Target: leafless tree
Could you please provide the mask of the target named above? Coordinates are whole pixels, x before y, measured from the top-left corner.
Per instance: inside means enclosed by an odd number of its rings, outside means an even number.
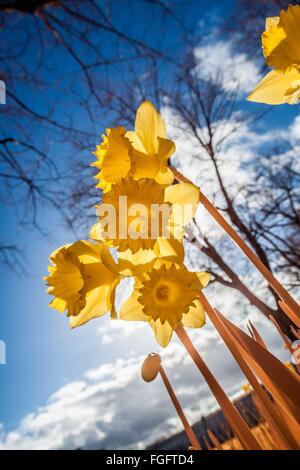
[[[105,121],[113,120],[114,108],[122,103],[121,97],[114,99],[123,83],[122,70],[134,63],[141,65],[148,59],[171,65],[174,61],[174,45],[165,46],[168,31],[176,26],[179,34],[185,34],[183,15],[177,14],[184,10],[178,1],[173,2],[140,0],[129,2],[118,0],[99,2],[95,0],[10,0],[0,2],[0,60],[1,64],[0,77],[6,84],[6,104],[0,106],[2,124],[0,128],[0,179],[1,183],[0,202],[14,210],[19,223],[30,224],[42,232],[38,210],[45,204],[49,204],[62,213],[64,221],[71,227],[73,225],[60,194],[60,188],[74,184],[79,193],[83,176],[77,172],[74,156],[89,163],[91,150],[99,137],[100,123],[105,115]],[[9,265],[8,252],[14,244],[4,241],[6,261]],[[114,84],[115,89],[108,96],[106,88],[107,83]],[[126,113],[135,111],[127,108]],[[135,16],[136,10],[138,15],[138,22]]]
[[[274,163],[270,163],[270,155],[261,159],[261,163],[257,171],[257,180],[248,189],[248,203],[254,199],[257,205],[257,210],[253,213],[247,209],[252,232],[260,239],[265,246],[266,253],[271,263],[274,267],[274,271],[280,273],[286,273],[288,286],[293,287],[300,286],[300,190],[300,173],[295,164],[298,155],[287,141],[279,150],[277,145],[272,154]],[[277,152],[284,153],[287,152],[284,158],[276,162],[276,156]]]

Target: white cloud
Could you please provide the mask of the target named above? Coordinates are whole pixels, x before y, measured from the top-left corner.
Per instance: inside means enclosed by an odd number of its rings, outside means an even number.
[[[300,144],[300,116],[297,116],[291,126],[290,131],[290,135],[292,139],[292,143],[295,144]]]
[[[129,344],[135,351],[133,357],[128,349],[127,354],[112,362],[100,364],[99,367],[86,371],[81,379],[65,385],[50,396],[46,404],[24,418],[16,429],[6,433],[4,426],[0,427],[0,449],[74,449],[80,447],[92,449],[139,449],[162,437],[178,431],[182,427],[160,378],[150,383],[143,382],[140,376],[140,369],[146,355],[149,351],[145,345],[136,346],[132,341],[137,333],[115,339],[105,347],[113,349],[121,343],[128,348]],[[161,355],[166,372],[190,422],[195,422],[217,406],[206,384],[179,341],[174,337],[166,350],[155,348]],[[231,397],[238,393],[246,381],[209,321],[202,330],[188,330],[193,343],[224,388]],[[213,286],[207,289],[207,295],[213,304],[237,324],[245,326],[245,321],[249,314],[264,339],[273,352],[287,358],[287,352],[283,350],[280,337],[275,333],[274,327],[251,307],[246,309],[235,291]],[[110,321],[110,325],[121,323]]]
[[[215,41],[206,45],[195,48],[195,57],[200,63],[197,71],[200,77],[217,80],[220,77],[224,77],[224,81],[222,78],[222,86],[227,91],[232,91],[238,89],[240,93],[248,93],[256,86],[260,79],[259,69],[255,62],[248,59],[245,54],[234,53],[231,41]]]

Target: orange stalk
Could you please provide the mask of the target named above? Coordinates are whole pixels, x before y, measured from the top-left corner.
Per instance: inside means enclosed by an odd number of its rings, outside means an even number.
[[[275,319],[271,314],[270,317],[270,318],[274,325],[278,331],[283,341],[290,353],[292,355],[294,351],[292,348],[291,344],[281,330],[280,327]]]
[[[252,334],[255,341],[259,343],[260,345],[266,349],[268,349],[267,348],[262,338],[250,320],[247,322],[249,322],[250,328],[248,326],[248,328]]]
[[[204,439],[205,444],[207,448],[207,450],[213,450],[208,441],[206,438],[207,437],[202,438]]]
[[[207,432],[210,439],[216,448],[216,449],[220,450],[224,450],[222,448],[222,446],[217,438],[214,434],[213,432],[208,429],[207,428]]]
[[[289,309],[298,319],[298,327],[300,323],[300,307],[288,292],[266,267],[258,257],[231,226],[200,190],[200,201],[205,208],[237,245],[267,281],[269,284],[285,303]],[[184,182],[193,183],[185,177],[173,167],[169,167],[177,179]],[[289,317],[290,315],[286,312]]]
[[[287,304],[281,301],[278,301],[278,303],[282,309],[291,320],[296,324],[299,329],[300,327],[300,318]]]
[[[300,330],[296,330],[293,326],[291,326],[291,330],[293,334],[294,334],[297,339],[300,339]]]
[[[300,390],[300,379],[295,373],[290,370],[279,360],[271,353],[255,341],[239,328],[222,315],[219,311],[215,310],[217,316],[229,332],[232,340],[252,370],[259,378],[277,402],[281,404],[282,408],[288,413],[290,422],[293,422],[298,430],[297,434],[300,440],[300,406],[299,402]]]
[[[209,387],[219,404],[225,417],[232,428],[235,434],[241,442],[242,446],[245,450],[261,450],[261,447],[251,432],[251,431],[230,400],[201,357],[194,347],[189,337],[181,324],[179,324],[175,331],[177,335],[190,355],[206,381]]]
[[[201,450],[200,444],[199,443],[190,425],[187,420],[171,385],[169,381],[161,364],[160,364],[159,368],[159,372],[161,376],[165,386],[168,392],[173,404],[182,423],[184,427],[186,433],[188,437],[193,448],[198,449],[196,450]]]
[[[237,346],[232,340],[230,333],[215,312],[201,290],[199,293],[199,298],[208,316],[224,341],[224,342],[235,359],[238,365],[251,385],[263,407],[265,410],[265,414],[272,429],[274,436],[279,448],[284,449],[292,449],[292,445],[296,444],[291,436],[291,445],[289,442],[288,437],[290,433],[286,428],[273,404],[270,400],[264,389],[261,386],[241,354]]]

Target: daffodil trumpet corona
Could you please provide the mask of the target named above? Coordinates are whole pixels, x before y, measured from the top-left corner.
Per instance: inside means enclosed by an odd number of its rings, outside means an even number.
[[[247,98],[250,101],[260,102],[273,105],[277,105],[285,103],[294,104],[299,103],[300,97],[300,5],[289,5],[287,11],[282,10],[279,17],[270,17],[266,19],[266,24],[265,31],[262,35],[262,41],[263,51],[267,64],[275,68],[267,74]]]
[[[48,287],[47,293],[55,296],[49,305],[63,314],[67,309],[67,316],[70,317],[70,323],[72,328],[79,326],[96,317],[101,316],[110,311],[112,319],[117,317],[114,304],[116,286],[120,282],[121,278],[118,272],[117,267],[107,247],[103,245],[97,244],[87,241],[79,241],[72,244],[63,246],[53,252],[50,256],[51,265],[49,267],[49,276],[45,277]]]
[[[150,178],[160,184],[167,186],[173,182],[174,178],[172,173],[168,168],[168,159],[175,151],[175,144],[166,138],[166,127],[164,121],[151,103],[145,101],[139,107],[136,114],[135,127],[135,131],[126,131],[125,127],[108,128],[106,134],[102,136],[103,142],[99,145],[94,153],[98,159],[91,165],[101,170],[95,177],[98,181],[97,187],[103,190],[104,194],[109,191],[114,183],[120,183],[123,178],[130,177],[136,180],[143,178]]]
[[[90,238],[111,247],[118,248],[118,252],[129,250],[134,254],[141,250],[154,250],[158,238],[182,240],[184,226],[191,221],[196,211],[199,200],[200,191],[196,186],[190,183],[181,183],[166,187],[149,178],[144,178],[137,180],[130,178],[124,178],[118,183],[114,183],[109,191],[102,196],[102,202],[97,207],[99,222],[94,225],[90,232]]]
[[[134,276],[135,282],[132,294],[124,303],[121,307],[120,312],[120,319],[127,321],[140,321],[147,322],[154,332],[157,341],[162,347],[166,347],[170,342],[173,332],[179,324],[192,328],[201,328],[205,323],[205,318],[203,306],[198,299],[198,292],[209,283],[209,274],[204,272],[191,272],[182,264],[178,264],[162,258],[157,258],[150,271]]]

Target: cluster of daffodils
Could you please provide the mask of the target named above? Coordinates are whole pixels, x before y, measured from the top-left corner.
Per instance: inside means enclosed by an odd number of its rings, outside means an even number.
[[[282,10],[279,17],[271,17],[266,19],[266,24],[265,31],[262,35],[262,43],[263,51],[267,64],[275,68],[265,76],[252,93],[248,96],[248,100],[257,102],[261,102],[274,105],[285,103],[294,104],[298,103],[300,99],[300,5],[289,5],[287,11]]]
[[[62,313],[67,312],[72,328],[111,311],[111,319],[118,319],[115,307],[116,289],[123,277],[134,277],[134,291],[121,308],[119,316],[122,320],[148,322],[153,329],[158,343],[164,347],[169,343],[173,332],[179,325],[195,328],[201,327],[205,322],[204,310],[198,299],[199,290],[206,286],[209,281],[209,274],[191,272],[184,266],[184,251],[182,242],[185,225],[191,221],[196,211],[200,196],[199,188],[189,183],[174,183],[174,175],[168,166],[168,160],[175,151],[175,144],[166,137],[165,123],[152,105],[146,101],[139,108],[136,115],[135,131],[128,131],[123,127],[109,128],[95,153],[97,160],[92,164],[100,170],[96,177],[102,196],[101,204],[97,205],[99,220],[90,230],[90,237],[93,241],[80,241],[57,249],[50,257],[49,276],[45,278],[49,287],[47,292],[55,297],[49,305]],[[249,100],[271,104],[296,103],[300,100],[300,6],[289,5],[287,11],[282,10],[279,17],[266,18],[266,30],[262,36],[263,51],[268,65],[275,67],[264,78],[249,96]],[[116,255],[114,259],[110,250]]]
[[[168,160],[175,150],[174,142],[167,139],[164,121],[152,105],[146,101],[139,108],[136,115],[135,131],[126,131],[124,127],[109,128],[95,153],[97,160],[93,163],[100,171],[96,176],[98,183],[96,187],[102,189],[102,201],[97,207],[99,220],[90,230],[90,237],[93,241],[80,241],[57,249],[50,257],[49,276],[45,278],[49,287],[47,292],[55,297],[49,305],[62,313],[67,312],[72,327],[76,327],[110,311],[112,320],[118,318],[115,306],[116,289],[122,278],[133,276],[135,281],[133,292],[120,309],[119,318],[123,320],[148,322],[155,334],[156,339],[161,346],[166,347],[178,325],[194,328],[201,328],[205,322],[204,310],[198,299],[198,292],[209,283],[209,274],[202,272],[191,272],[184,266],[184,251],[182,242],[184,227],[193,218],[199,202],[200,193],[198,188],[188,183],[174,183],[174,175],[168,167]]]

